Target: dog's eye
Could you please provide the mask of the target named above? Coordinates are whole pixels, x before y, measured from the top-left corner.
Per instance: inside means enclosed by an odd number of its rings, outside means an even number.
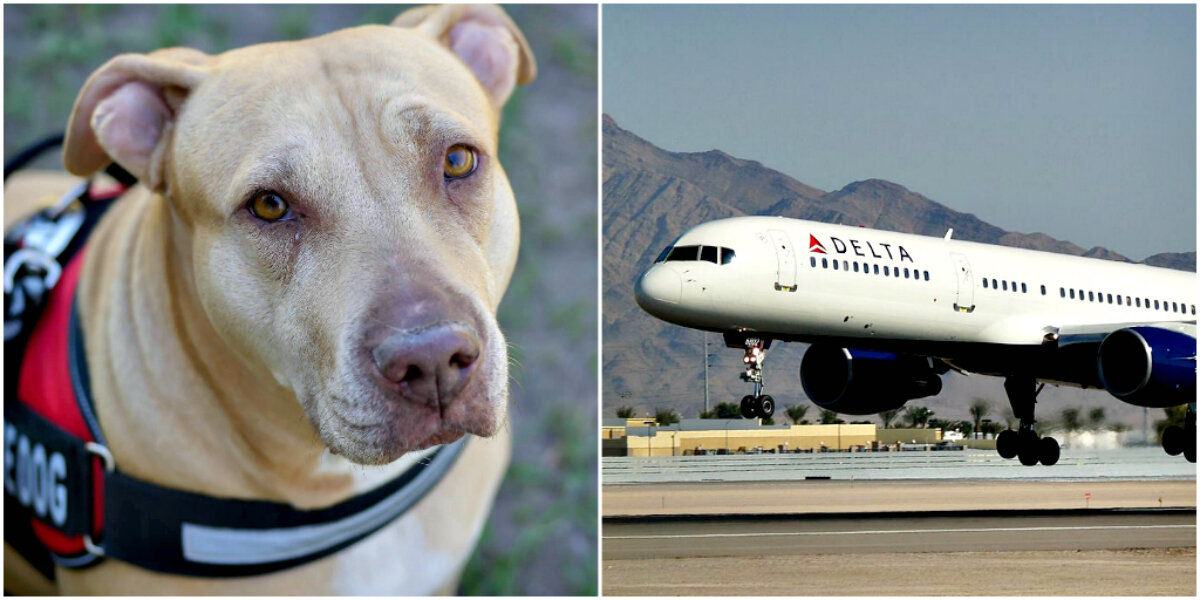
[[[260,192],[252,200],[249,206],[250,212],[257,218],[270,222],[278,221],[288,215],[289,207],[286,201],[277,194],[270,192]]]
[[[444,176],[448,179],[459,179],[468,176],[475,170],[477,162],[475,151],[467,146],[459,144],[450,147],[446,154],[444,165]]]

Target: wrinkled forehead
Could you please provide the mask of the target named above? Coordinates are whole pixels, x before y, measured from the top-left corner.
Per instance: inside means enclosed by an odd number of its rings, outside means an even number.
[[[263,44],[234,50],[216,57],[211,75],[191,94],[178,124],[177,141],[202,152],[208,145],[271,152],[270,146],[305,146],[312,153],[376,143],[403,151],[433,138],[457,137],[471,140],[486,151],[494,151],[499,119],[473,73],[445,47],[411,30],[384,26],[363,26],[297,42]],[[311,144],[329,144],[338,148],[312,148]]]

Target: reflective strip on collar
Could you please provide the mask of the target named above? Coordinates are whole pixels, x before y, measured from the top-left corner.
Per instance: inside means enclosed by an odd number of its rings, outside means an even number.
[[[421,473],[408,484],[377,504],[363,511],[332,522],[294,527],[265,529],[212,527],[188,522],[182,524],[181,539],[184,558],[189,561],[217,565],[253,565],[291,560],[310,555],[320,554],[334,547],[365,536],[381,528],[406,511],[440,480],[453,463],[455,456],[461,449],[460,441],[433,455]]]

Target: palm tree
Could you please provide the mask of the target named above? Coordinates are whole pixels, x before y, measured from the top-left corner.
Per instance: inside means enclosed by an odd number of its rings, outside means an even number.
[[[889,429],[900,414],[899,408],[885,411],[878,413],[881,420],[883,429]]]
[[[679,422],[679,415],[672,410],[668,409],[658,409],[655,414],[655,419],[660,426],[666,426]]]
[[[933,411],[927,407],[917,406],[909,406],[905,412],[905,417],[912,428],[924,428],[928,426],[930,420],[933,416]]]
[[[741,417],[739,405],[735,403],[727,402],[721,402],[715,408],[716,418],[721,419],[733,419]]]
[[[1106,419],[1106,413],[1104,407],[1097,407],[1088,412],[1088,423],[1091,429],[1099,430],[1103,428],[1103,423]]]
[[[633,418],[635,415],[635,410],[633,407],[625,406],[621,406],[616,409],[616,417],[624,419]]]
[[[791,405],[786,408],[785,412],[788,417],[795,425],[799,425],[806,415],[807,411],[810,408],[806,405]]]
[[[969,410],[971,416],[973,420],[973,432],[982,432],[982,423],[990,411],[991,407],[990,402],[986,399],[976,397],[972,403]]]
[[[1083,428],[1081,416],[1081,410],[1078,408],[1070,407],[1063,409],[1061,416],[1061,427],[1069,439],[1071,435]]]
[[[821,424],[837,424],[843,422],[838,416],[838,413],[832,410],[826,409],[821,409],[820,414]]]

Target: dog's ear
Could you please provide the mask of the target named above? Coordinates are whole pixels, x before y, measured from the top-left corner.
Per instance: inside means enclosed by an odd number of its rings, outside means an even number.
[[[204,79],[209,56],[198,51],[182,48],[171,48],[148,54],[129,54],[117,56],[95,71],[85,83],[77,99],[69,121],[63,151],[63,162],[66,169],[75,175],[89,175],[115,161],[153,190],[165,189],[164,170],[165,151],[177,113],[188,93]]]
[[[500,7],[493,5],[444,5],[440,6],[425,6],[409,10],[401,14],[392,22],[393,26],[412,28],[442,43],[461,59],[474,73],[487,92],[497,110],[503,107],[517,84],[523,85],[535,80],[537,69],[536,62],[527,42],[519,28]]]

